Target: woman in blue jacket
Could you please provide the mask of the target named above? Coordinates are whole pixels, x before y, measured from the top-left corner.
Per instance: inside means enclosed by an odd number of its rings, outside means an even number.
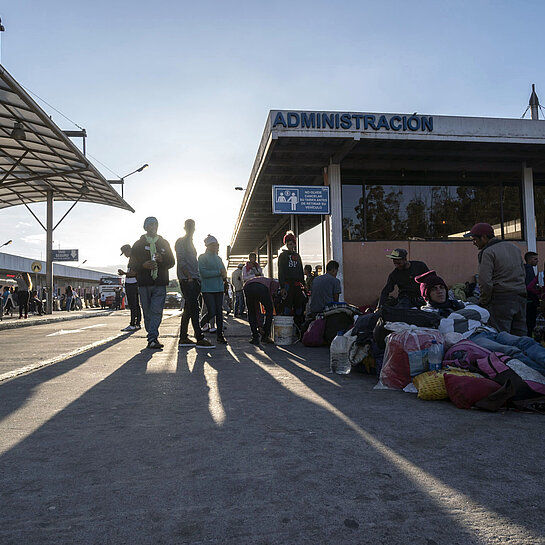
[[[228,344],[223,335],[223,315],[222,310],[224,290],[224,282],[227,277],[226,269],[220,257],[218,256],[219,246],[217,239],[211,235],[208,235],[205,240],[206,251],[198,257],[198,266],[201,279],[201,290],[207,309],[207,314],[201,319],[201,327],[211,319],[214,315],[216,319],[217,335],[217,344]]]

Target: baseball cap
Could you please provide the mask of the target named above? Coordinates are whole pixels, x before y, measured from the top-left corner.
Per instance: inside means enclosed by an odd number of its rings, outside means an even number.
[[[386,257],[393,259],[406,259],[407,257],[407,250],[398,248],[398,249],[393,250],[392,253],[387,255]]]
[[[125,244],[120,248],[121,250],[121,254],[119,255],[124,255],[124,251],[126,250],[130,250],[132,248],[130,244]]]
[[[494,237],[494,229],[490,224],[486,223],[476,223],[472,228],[469,233],[462,235],[466,238],[476,236],[483,236]]]

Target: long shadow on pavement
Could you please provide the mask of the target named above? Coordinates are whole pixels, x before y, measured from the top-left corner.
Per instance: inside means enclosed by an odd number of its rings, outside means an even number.
[[[2,456],[1,493],[4,521],[0,534],[2,543],[75,543],[308,544],[413,543],[427,545],[495,543],[502,529],[485,508],[482,514],[483,532],[464,521],[466,505],[459,505],[458,516],[425,490],[434,482],[417,483],[396,463],[339,416],[340,412],[394,452],[447,481],[453,490],[459,485],[470,498],[511,519],[481,487],[470,488],[456,481],[468,468],[463,462],[489,444],[485,439],[480,449],[468,442],[485,427],[484,420],[458,442],[445,431],[455,423],[446,404],[414,410],[414,400],[393,393],[370,393],[371,382],[361,377],[327,377],[321,365],[303,364],[314,372],[293,364],[294,356],[269,346],[265,351],[238,342],[232,347],[212,351],[180,350],[169,344],[164,353],[142,351],[126,362],[109,362],[113,370]],[[541,536],[536,513],[519,510],[516,521]],[[450,433],[457,437],[470,420],[463,417]],[[16,380],[1,388],[17,389]]]

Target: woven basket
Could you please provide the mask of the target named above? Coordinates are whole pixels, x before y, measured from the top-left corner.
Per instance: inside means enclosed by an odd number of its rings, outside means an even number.
[[[448,397],[444,379],[444,375],[447,373],[457,375],[480,377],[480,375],[461,369],[448,367],[438,371],[430,371],[420,374],[413,378],[413,382],[419,392],[417,398],[425,400],[434,400],[447,399]]]

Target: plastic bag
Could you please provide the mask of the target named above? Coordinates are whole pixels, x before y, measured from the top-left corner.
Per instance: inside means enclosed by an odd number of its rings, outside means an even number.
[[[380,375],[380,381],[384,386],[395,389],[404,389],[411,381],[411,377],[428,371],[427,351],[433,340],[444,344],[444,337],[438,330],[423,328],[398,322],[396,323],[389,323],[385,326],[393,332],[386,337],[386,347],[383,364]]]
[[[349,332],[343,335],[337,335],[333,340],[330,347],[330,372],[340,374],[349,374],[351,370],[351,364],[349,358],[349,351],[351,346],[355,341],[357,337],[353,335],[352,337]]]

